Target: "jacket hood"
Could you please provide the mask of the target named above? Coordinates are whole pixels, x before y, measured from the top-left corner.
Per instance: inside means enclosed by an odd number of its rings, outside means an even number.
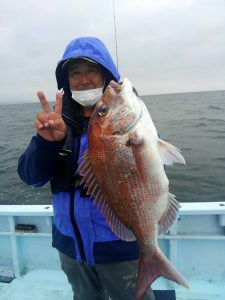
[[[89,59],[93,60],[101,65],[107,72],[107,77],[109,77],[107,81],[114,80],[119,83],[120,76],[111,56],[106,47],[98,38],[92,37],[81,37],[71,41],[66,48],[61,59],[58,63],[56,69],[56,78],[59,89],[63,88],[65,90],[68,86],[68,80],[66,70],[62,67],[65,61],[72,58],[85,57]]]

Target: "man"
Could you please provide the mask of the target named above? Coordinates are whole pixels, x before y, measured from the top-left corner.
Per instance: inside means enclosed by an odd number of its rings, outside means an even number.
[[[92,37],[81,37],[70,42],[56,68],[56,77],[59,89],[63,89],[63,100],[60,93],[56,93],[56,100],[54,111],[51,110],[43,92],[38,92],[38,96],[44,112],[38,113],[34,123],[37,130],[37,135],[33,137],[26,151],[19,159],[18,170],[21,179],[28,184],[35,186],[42,186],[50,180],[51,184],[54,214],[53,225],[53,245],[59,252],[62,268],[66,274],[74,292],[74,299],[91,300],[95,299],[102,300],[110,299],[114,300],[135,299],[135,284],[138,265],[139,251],[139,246],[137,242],[125,242],[121,240],[114,234],[106,223],[98,208],[92,202],[81,183],[81,178],[76,173],[79,159],[88,147],[87,126],[96,103],[103,93],[105,88],[112,79],[118,83],[120,76],[106,47],[99,39]],[[150,288],[144,299],[154,299],[153,293]]]

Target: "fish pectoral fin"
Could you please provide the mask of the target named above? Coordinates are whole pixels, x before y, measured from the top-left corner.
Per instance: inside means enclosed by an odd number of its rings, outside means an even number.
[[[158,225],[158,234],[161,234],[167,232],[177,218],[178,217],[178,213],[181,206],[180,205],[173,194],[169,193],[169,203],[167,211],[165,213],[160,221]]]
[[[81,182],[87,190],[87,194],[91,197],[94,205],[97,205],[100,211],[105,218],[106,222],[114,233],[120,238],[125,241],[135,241],[136,239],[132,231],[127,228],[119,219],[109,205],[102,192],[99,185],[96,177],[93,172],[92,168],[91,159],[87,149],[81,158],[79,162],[79,167],[77,172],[83,177]]]
[[[184,158],[180,152],[180,150],[171,144],[168,143],[160,139],[158,139],[158,142],[160,154],[164,165],[171,165],[175,162],[177,163],[186,164]]]

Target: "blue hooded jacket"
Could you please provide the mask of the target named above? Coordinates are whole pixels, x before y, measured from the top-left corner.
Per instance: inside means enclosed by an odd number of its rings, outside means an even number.
[[[103,43],[97,38],[93,37],[82,37],[73,40],[69,43],[64,52],[62,58],[58,63],[56,70],[56,77],[58,85],[58,89],[64,88],[67,81],[67,74],[65,74],[66,70],[64,71],[62,67],[65,61],[72,58],[85,57],[95,61],[101,65],[105,69],[110,72],[111,80],[119,81],[120,76],[114,63],[107,49]]]
[[[100,212],[97,206],[93,205],[92,200],[81,192],[82,188],[78,186],[71,192],[62,190],[62,191],[53,192],[52,201],[54,213],[53,222],[53,246],[66,255],[79,261],[85,260],[88,264],[93,265],[97,263],[104,263],[137,259],[139,256],[139,246],[137,242],[126,242],[121,240],[114,234],[106,223],[105,219]],[[37,134],[31,141],[28,147],[19,160],[18,167],[18,172],[22,180],[26,183],[37,187],[45,184],[50,180],[54,180],[54,171],[57,164],[57,159],[61,156],[65,141],[57,142],[53,142],[47,141]],[[108,73],[110,80],[119,81],[120,76],[106,47],[99,39],[92,37],[81,37],[70,42],[56,68],[56,76],[58,84],[58,88],[65,88],[67,83],[67,75],[62,67],[63,63],[68,59],[80,57],[85,57],[94,60],[103,66]],[[88,137],[87,128],[80,134],[74,134],[73,139],[73,149],[72,169],[77,167],[79,159],[84,152],[88,147]],[[64,121],[68,122],[71,120],[67,117]]]

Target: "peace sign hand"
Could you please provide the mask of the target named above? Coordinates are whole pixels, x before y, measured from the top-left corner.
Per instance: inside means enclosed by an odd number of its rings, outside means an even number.
[[[37,130],[38,134],[46,140],[51,141],[59,141],[63,140],[66,134],[66,127],[65,123],[62,118],[61,114],[62,110],[62,97],[61,93],[58,92],[56,95],[55,109],[52,112],[50,109],[49,104],[43,92],[39,91],[37,95],[40,101],[42,108],[43,108],[43,112],[41,112],[37,113],[36,118],[34,122],[34,124]]]

